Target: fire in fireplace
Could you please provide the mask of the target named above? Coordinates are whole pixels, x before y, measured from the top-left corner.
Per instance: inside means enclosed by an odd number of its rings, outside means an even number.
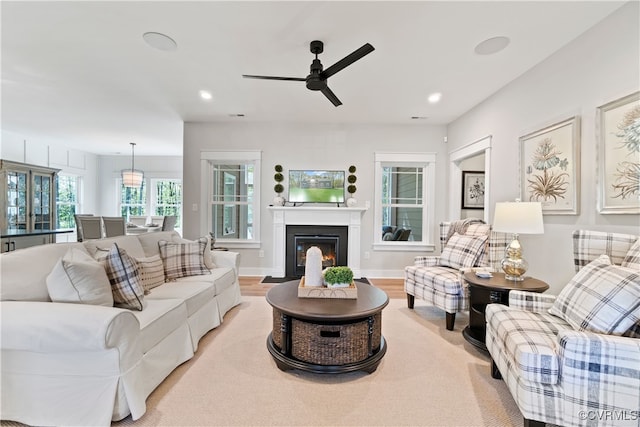
[[[322,264],[323,268],[341,265],[347,265],[348,231],[348,227],[342,226],[316,226],[296,225],[294,226],[287,226],[286,238],[287,242],[286,255],[286,271],[287,277],[300,277],[304,275],[306,260],[306,253],[308,249],[314,246],[319,248],[322,253]]]

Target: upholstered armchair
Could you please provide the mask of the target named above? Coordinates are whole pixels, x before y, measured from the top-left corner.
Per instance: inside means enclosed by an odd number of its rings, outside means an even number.
[[[475,267],[488,267],[493,271],[497,271],[508,243],[507,238],[504,234],[491,231],[491,226],[478,219],[468,219],[451,222],[444,222],[440,224],[440,238],[442,246],[441,256],[417,256],[414,260],[414,265],[405,267],[404,289],[407,295],[408,307],[412,309],[416,298],[423,300],[429,304],[444,310],[446,314],[446,330],[453,330],[456,313],[468,310],[469,302],[467,285],[462,276],[467,269]]]

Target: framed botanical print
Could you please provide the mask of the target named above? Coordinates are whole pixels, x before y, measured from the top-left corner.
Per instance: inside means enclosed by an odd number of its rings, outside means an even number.
[[[463,171],[462,188],[462,209],[484,209],[485,179],[485,173],[482,171]]]
[[[526,135],[520,138],[520,152],[521,178],[520,193],[522,201],[541,202],[543,214],[566,215],[577,215],[579,211],[580,144],[580,116],[575,116]]]
[[[597,110],[598,166],[598,204],[599,212],[603,214],[640,214],[640,91],[601,106]]]

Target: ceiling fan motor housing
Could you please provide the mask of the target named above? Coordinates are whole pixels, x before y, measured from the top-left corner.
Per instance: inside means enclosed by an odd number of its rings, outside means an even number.
[[[306,87],[311,90],[321,90],[327,87],[326,79],[321,79],[320,74],[323,70],[323,67],[319,59],[314,59],[310,67],[310,73],[306,79]]]

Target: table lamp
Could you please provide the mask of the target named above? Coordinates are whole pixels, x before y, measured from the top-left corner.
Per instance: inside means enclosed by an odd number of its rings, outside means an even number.
[[[501,262],[501,266],[505,273],[506,280],[520,281],[524,280],[524,274],[528,268],[528,264],[526,260],[522,258],[522,247],[519,240],[519,234],[542,234],[544,231],[541,202],[523,202],[518,201],[514,202],[496,202],[493,230],[497,232],[513,233],[513,239],[506,249],[505,256]]]

